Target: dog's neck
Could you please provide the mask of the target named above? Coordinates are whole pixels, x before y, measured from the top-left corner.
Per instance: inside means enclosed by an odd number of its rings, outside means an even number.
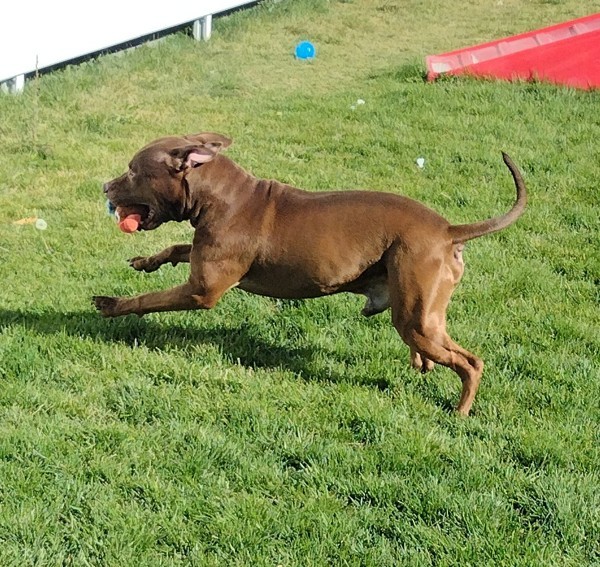
[[[202,165],[188,174],[184,182],[186,194],[182,218],[190,221],[194,228],[208,223],[227,222],[239,212],[248,210],[251,206],[252,201],[259,197],[261,181],[246,171],[226,156],[218,155],[211,161]]]

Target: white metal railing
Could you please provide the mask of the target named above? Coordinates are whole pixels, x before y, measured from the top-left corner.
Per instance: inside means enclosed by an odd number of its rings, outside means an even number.
[[[91,2],[68,0],[18,0],[0,9],[0,83],[11,92],[23,89],[26,75],[33,72],[123,44],[159,32],[192,22],[195,39],[206,39],[210,38],[213,15],[247,4],[255,3],[257,0],[190,0],[186,2],[169,2],[130,0],[104,0],[100,2]]]

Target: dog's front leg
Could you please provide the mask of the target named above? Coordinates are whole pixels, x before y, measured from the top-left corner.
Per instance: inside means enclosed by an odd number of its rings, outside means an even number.
[[[131,314],[141,316],[148,313],[158,312],[204,309],[210,309],[215,306],[222,295],[231,288],[236,286],[240,279],[230,273],[217,279],[210,279],[204,278],[200,280],[192,278],[185,284],[166,290],[128,297],[93,296],[92,301],[98,311],[105,317],[116,317]]]
[[[190,263],[190,255],[192,248],[192,244],[180,244],[169,247],[154,255],[144,257],[140,256],[129,259],[129,265],[138,271],[151,272],[155,271],[165,264],[170,262],[174,267],[179,263]]]
[[[197,309],[202,307],[195,299],[194,289],[189,283],[167,290],[128,297],[94,296],[91,301],[104,317],[116,317],[131,314],[135,314],[141,316],[147,313],[159,311],[169,311]]]

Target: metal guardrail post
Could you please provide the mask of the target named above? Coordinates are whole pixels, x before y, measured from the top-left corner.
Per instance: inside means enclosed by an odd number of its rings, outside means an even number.
[[[207,40],[210,38],[212,29],[212,15],[207,15],[193,22],[193,35],[194,39],[199,40]]]
[[[18,93],[23,91],[25,83],[25,75],[21,74],[0,83],[0,89],[6,92],[13,93]]]

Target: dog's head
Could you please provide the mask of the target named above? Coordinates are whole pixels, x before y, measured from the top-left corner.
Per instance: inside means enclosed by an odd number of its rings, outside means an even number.
[[[131,161],[127,172],[104,184],[104,191],[111,205],[121,217],[134,213],[140,215],[141,219],[138,230],[151,230],[170,220],[183,221],[190,196],[186,178],[190,172],[213,160],[220,151],[231,144],[231,140],[217,133],[204,132],[182,137],[165,137],[152,142],[137,152]]]

